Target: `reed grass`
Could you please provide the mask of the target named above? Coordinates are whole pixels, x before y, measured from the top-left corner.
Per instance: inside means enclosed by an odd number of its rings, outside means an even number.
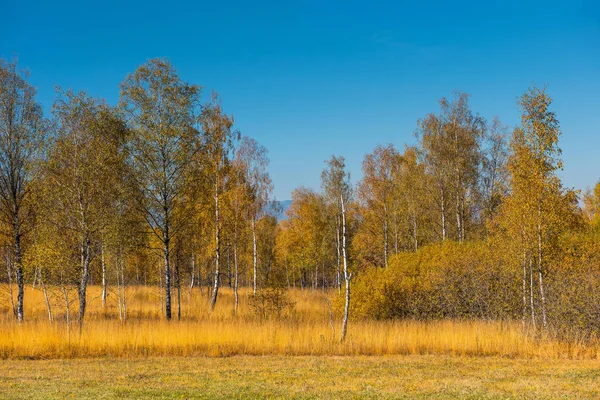
[[[208,313],[208,292],[196,289],[182,291],[181,321],[177,319],[177,303],[175,298],[174,319],[168,322],[163,316],[159,289],[150,287],[129,287],[126,292],[128,316],[125,321],[120,320],[115,294],[110,295],[106,306],[102,307],[99,287],[90,287],[88,311],[82,332],[77,328],[76,313],[77,301],[72,301],[71,324],[66,324],[66,308],[57,293],[52,298],[54,321],[49,323],[44,297],[39,290],[28,287],[26,291],[25,315],[27,320],[21,325],[16,322],[6,299],[2,299],[3,308],[0,312],[0,359],[27,358],[41,359],[48,358],[111,357],[273,355],[378,355],[416,355],[495,356],[517,358],[557,358],[598,359],[599,347],[597,343],[572,341],[566,342],[523,333],[520,322],[477,321],[386,321],[364,320],[351,321],[347,341],[339,343],[339,318],[334,321],[335,332],[330,323],[329,311],[322,292],[296,289],[290,291],[289,296],[295,303],[294,310],[280,319],[262,319],[254,315],[248,302],[249,292],[243,289],[240,298],[240,307],[237,316],[233,312],[233,294],[228,288],[222,289],[215,311]]]

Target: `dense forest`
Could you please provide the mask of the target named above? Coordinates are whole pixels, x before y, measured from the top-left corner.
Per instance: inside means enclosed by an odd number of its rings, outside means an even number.
[[[342,339],[349,319],[473,319],[518,321],[528,331],[595,340],[600,328],[600,185],[583,193],[563,186],[557,174],[563,167],[559,145],[560,125],[546,88],[530,87],[517,100],[522,119],[518,127],[505,126],[497,117],[489,122],[469,107],[469,94],[457,92],[439,100],[439,108],[417,120],[415,134],[418,144],[398,149],[391,144],[378,146],[363,158],[361,179],[353,185],[342,155],[325,160],[320,189],[296,188],[285,219],[281,220],[268,171],[268,150],[235,129],[233,116],[226,113],[217,94],[204,95],[201,86],[182,81],[167,59],[151,59],[121,82],[119,102],[115,106],[84,92],[59,89],[50,114],[44,114],[26,73],[13,61],[0,61],[0,225],[2,234],[1,309],[27,323],[25,285],[31,285],[45,295],[48,319],[53,321],[52,301],[77,302],[79,324],[83,328],[89,285],[101,285],[101,302],[117,298],[120,319],[128,319],[126,287],[137,285],[160,287],[160,303],[166,319],[181,318],[181,290],[200,290],[210,296],[208,312],[219,302],[219,288],[229,287],[235,295],[233,314],[238,311],[238,288],[250,288],[251,294],[275,301],[291,287],[331,294],[333,313],[344,316]]]

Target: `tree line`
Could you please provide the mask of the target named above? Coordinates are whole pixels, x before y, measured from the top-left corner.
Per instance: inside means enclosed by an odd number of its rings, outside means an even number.
[[[512,129],[495,117],[490,123],[469,107],[469,95],[459,92],[440,100],[440,112],[428,114],[417,121],[417,145],[399,150],[391,144],[378,146],[364,157],[362,165],[363,176],[352,189],[342,157],[331,157],[322,173],[322,191],[299,188],[293,194],[287,220],[280,224],[278,251],[286,269],[291,269],[292,285],[340,288],[340,228],[339,207],[334,200],[343,191],[349,210],[349,245],[350,263],[357,276],[351,310],[355,318],[469,319],[521,320],[524,328],[538,332],[569,333],[590,338],[600,333],[600,310],[597,293],[600,282],[598,248],[600,184],[584,193],[563,186],[557,174],[563,167],[558,141],[561,134],[559,122],[546,89],[533,86],[518,98],[517,105],[521,112],[521,123]]]
[[[600,280],[597,257],[600,186],[583,194],[563,186],[557,174],[563,167],[559,145],[560,125],[545,88],[530,87],[520,98],[521,123],[512,129],[496,118],[489,122],[470,108],[468,95],[459,91],[439,102],[440,109],[417,120],[416,146],[379,145],[363,158],[361,179],[353,186],[343,156],[328,159],[321,175],[321,190],[296,188],[285,221],[276,220],[280,211],[272,196],[267,149],[235,129],[233,116],[226,114],[216,92],[205,101],[200,86],[182,81],[168,60],[153,58],[121,82],[119,102],[115,107],[86,93],[59,89],[50,114],[45,116],[25,73],[15,61],[0,61],[0,225],[11,307],[18,321],[24,321],[24,287],[27,281],[44,292],[50,321],[53,317],[49,296],[62,296],[68,313],[70,302],[78,298],[80,327],[86,313],[87,285],[102,285],[102,305],[113,292],[122,319],[127,319],[126,285],[158,285],[165,318],[181,317],[181,288],[206,290],[210,312],[216,305],[220,287],[227,285],[234,291],[236,314],[240,287],[251,288],[253,295],[267,286],[339,291],[336,305],[343,316],[342,339],[350,316],[384,318],[463,318],[522,319],[524,327],[545,330],[577,326],[587,333],[598,331],[599,301],[594,297]]]
[[[274,229],[277,210],[271,199],[272,184],[267,172],[268,158],[266,149],[251,138],[243,137],[233,127],[234,119],[224,111],[217,93],[203,102],[201,86],[182,81],[171,64],[163,59],[153,59],[142,65],[121,83],[119,103],[114,107],[83,92],[59,89],[50,116],[45,116],[35,98],[35,90],[27,81],[27,73],[19,69],[16,61],[2,61],[0,65],[0,194],[4,253],[11,300],[13,283],[16,282],[17,302],[11,306],[18,320],[24,320],[24,286],[27,279],[47,291],[49,285],[60,290],[68,307],[72,289],[76,288],[79,305],[79,324],[85,320],[87,286],[90,282],[102,284],[102,304],[116,285],[121,316],[126,317],[125,284],[161,284],[165,318],[172,319],[175,287],[179,317],[182,284],[199,285],[201,280],[212,283],[210,309],[215,306],[223,277],[237,291],[241,274],[257,288],[257,262],[258,242],[266,242]]]

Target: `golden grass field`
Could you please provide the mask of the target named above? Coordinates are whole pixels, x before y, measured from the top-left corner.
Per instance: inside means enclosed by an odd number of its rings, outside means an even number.
[[[182,319],[178,322],[176,302],[174,297],[174,319],[166,322],[161,306],[159,288],[129,287],[126,294],[128,319],[120,322],[115,294],[111,294],[105,308],[101,304],[99,287],[90,287],[88,298],[89,304],[83,331],[79,332],[76,317],[78,304],[74,295],[71,305],[71,327],[67,328],[64,302],[58,294],[52,300],[54,323],[49,323],[43,293],[28,286],[26,292],[25,315],[27,320],[21,326],[15,321],[6,298],[2,298],[0,317],[0,359],[34,358],[123,357],[174,356],[290,355],[300,356],[383,355],[418,355],[489,356],[519,358],[535,358],[598,359],[600,346],[596,343],[561,342],[537,337],[523,333],[519,322],[455,321],[422,322],[412,321],[385,321],[363,320],[350,322],[347,341],[339,343],[340,319],[334,320],[335,334],[331,327],[328,308],[321,291],[292,289],[290,296],[295,303],[294,311],[280,319],[261,319],[255,316],[248,304],[248,291],[241,291],[239,315],[233,315],[233,293],[227,289],[222,289],[215,311],[208,313],[208,294],[196,288],[191,292],[187,289],[182,292]]]
[[[2,287],[0,309],[0,398],[207,398],[491,398],[600,398],[600,364],[597,344],[560,342],[549,338],[537,338],[522,332],[519,323],[448,321],[433,322],[360,320],[350,322],[347,341],[339,343],[339,318],[334,320],[335,333],[331,329],[328,306],[321,291],[293,290],[289,293],[296,307],[280,319],[260,319],[251,311],[246,290],[241,293],[239,315],[233,315],[233,293],[227,289],[222,290],[215,311],[209,314],[207,290],[182,291],[182,321],[177,320],[176,301],[173,321],[164,320],[159,288],[129,287],[126,293],[128,319],[120,321],[115,293],[111,294],[105,308],[101,304],[99,287],[90,287],[89,306],[83,331],[79,332],[76,316],[78,301],[72,292],[71,327],[67,328],[64,301],[58,291],[52,296],[53,324],[49,323],[43,293],[28,286],[26,293],[26,321],[20,326],[12,314],[6,288]]]

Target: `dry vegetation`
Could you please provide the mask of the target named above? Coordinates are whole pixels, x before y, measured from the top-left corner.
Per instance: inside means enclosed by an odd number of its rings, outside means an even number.
[[[291,290],[288,295],[295,307],[291,310],[285,310],[279,319],[274,316],[266,319],[256,316],[248,303],[248,292],[244,291],[240,297],[240,308],[237,316],[233,315],[233,293],[225,288],[213,313],[208,313],[209,298],[205,289],[202,294],[198,288],[182,293],[182,321],[168,321],[164,320],[158,288],[146,287],[131,287],[127,289],[127,320],[121,323],[114,297],[110,295],[105,310],[101,305],[99,287],[91,287],[89,294],[89,313],[81,335],[74,320],[67,330],[65,306],[58,295],[52,303],[54,322],[49,324],[44,298],[41,291],[27,287],[26,315],[31,316],[20,326],[7,308],[0,315],[0,357],[5,359],[36,358],[183,356],[282,355],[423,355],[492,356],[526,358],[560,358],[597,359],[600,346],[596,343],[582,342],[562,342],[523,333],[519,322],[464,321],[436,321],[426,322],[393,320],[377,321],[367,319],[352,321],[346,343],[339,343],[340,318],[336,316],[334,321],[335,335],[330,322],[328,307],[321,291]]]
[[[510,398],[531,399],[599,398],[600,394],[600,372],[597,361],[583,360],[531,360],[496,358],[469,358],[436,356],[338,357],[237,356],[224,358],[197,358],[169,357],[138,359],[18,360],[0,361],[0,398],[203,398],[207,399],[236,398],[355,398],[506,399]]]

